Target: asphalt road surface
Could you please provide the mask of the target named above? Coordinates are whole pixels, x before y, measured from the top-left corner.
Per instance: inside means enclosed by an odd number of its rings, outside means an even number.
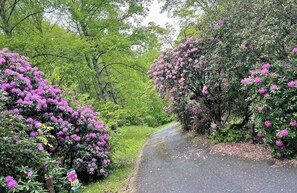
[[[191,139],[180,131],[177,124],[161,130],[151,136],[143,151],[143,156],[139,168],[136,181],[137,193],[223,193],[227,192],[238,193],[250,192],[257,193],[297,193],[297,168],[275,168],[269,165],[264,161],[257,161],[247,160],[215,154],[211,154],[202,146],[196,145],[191,143]]]

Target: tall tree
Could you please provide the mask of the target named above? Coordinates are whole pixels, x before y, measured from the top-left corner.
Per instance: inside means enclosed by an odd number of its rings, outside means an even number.
[[[87,93],[90,99],[94,99],[102,105],[107,101],[111,101],[129,109],[149,109],[148,104],[145,100],[135,100],[136,97],[140,98],[146,94],[153,97],[157,94],[150,91],[146,72],[150,63],[156,57],[161,45],[158,41],[158,36],[167,34],[165,30],[155,25],[144,27],[138,24],[146,13],[146,3],[140,3],[136,0],[104,0],[100,1],[92,0],[67,0],[45,1],[6,0],[1,13],[5,15],[0,22],[4,25],[5,18],[12,12],[9,26],[17,24],[9,35],[0,27],[0,47],[7,47],[11,50],[29,56],[31,65],[36,66],[45,72],[45,76],[54,84],[64,88],[74,89],[78,93]],[[147,52],[153,53],[148,57]],[[27,12],[21,13],[24,8]],[[18,23],[19,18],[24,20]],[[139,116],[144,115],[138,112]],[[17,8],[13,9],[14,4]]]
[[[116,103],[118,103],[117,91],[116,91],[113,83],[109,81],[112,75],[109,66],[118,64],[122,65],[121,57],[117,56],[115,58],[115,52],[121,55],[133,55],[133,52],[130,47],[136,43],[133,39],[134,32],[131,29],[131,24],[129,24],[129,19],[138,15],[142,15],[146,12],[142,4],[136,1],[109,1],[105,0],[101,1],[91,0],[77,0],[69,1],[62,1],[61,11],[64,11],[67,15],[66,19],[67,21],[69,30],[73,31],[88,42],[88,46],[84,53],[85,59],[87,66],[95,72],[95,76],[93,78],[93,85],[96,91],[97,97],[106,100],[112,100]],[[108,58],[112,58],[112,62],[107,63]]]

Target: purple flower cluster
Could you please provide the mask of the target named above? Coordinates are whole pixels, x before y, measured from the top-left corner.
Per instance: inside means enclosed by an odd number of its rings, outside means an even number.
[[[283,146],[283,142],[281,140],[277,140],[276,143],[277,146],[279,147]]]
[[[5,178],[5,182],[7,185],[8,189],[12,190],[18,186],[18,184],[16,180],[11,176],[6,176]]]
[[[251,82],[252,80],[252,79],[248,77],[241,80],[242,85],[243,84],[247,84]]]
[[[268,120],[264,122],[264,125],[267,127],[271,127],[272,123]]]
[[[13,113],[26,120],[30,127],[27,132],[29,136],[34,138],[43,135],[42,129],[43,125],[54,127],[54,135],[57,140],[52,142],[55,147],[51,152],[58,155],[60,152],[77,151],[76,155],[80,155],[82,162],[78,167],[84,166],[85,170],[89,171],[87,165],[91,159],[97,159],[96,163],[100,166],[107,166],[102,162],[109,155],[108,133],[107,129],[102,122],[98,119],[95,111],[90,107],[78,107],[76,110],[69,106],[68,102],[64,100],[60,89],[49,85],[47,80],[43,78],[44,74],[36,67],[32,67],[25,56],[20,56],[16,53],[11,53],[6,49],[0,50],[0,89],[4,92],[1,97],[5,99],[5,104],[7,111]],[[38,145],[39,151],[49,150],[40,143]],[[71,162],[74,160],[64,160],[67,161]],[[81,156],[85,154],[90,156]],[[95,172],[99,173],[99,170]],[[73,158],[78,159],[79,157]],[[81,148],[83,146],[86,148]]]
[[[289,133],[288,130],[282,130],[281,129],[280,134],[282,137],[287,137]]]

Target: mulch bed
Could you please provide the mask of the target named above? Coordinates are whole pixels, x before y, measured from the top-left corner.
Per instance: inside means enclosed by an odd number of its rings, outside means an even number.
[[[233,156],[238,157],[245,159],[256,160],[264,160],[268,162],[273,167],[281,167],[285,166],[292,167],[297,167],[297,159],[290,159],[292,160],[285,159],[281,160],[277,159],[274,159],[271,155],[269,148],[265,146],[260,144],[242,143],[236,143],[232,142],[234,143],[220,143],[213,145],[209,146],[210,152],[211,153],[217,153],[225,155]]]

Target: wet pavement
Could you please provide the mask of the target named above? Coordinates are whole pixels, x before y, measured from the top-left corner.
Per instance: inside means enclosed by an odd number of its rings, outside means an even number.
[[[250,192],[257,193],[297,193],[297,168],[275,168],[271,166],[264,161],[257,161],[247,160],[215,154],[210,154],[204,146],[191,143],[191,139],[185,134],[183,134],[177,124],[161,130],[151,136],[143,150],[143,154],[136,180],[138,193],[223,193],[227,192],[238,193]]]

